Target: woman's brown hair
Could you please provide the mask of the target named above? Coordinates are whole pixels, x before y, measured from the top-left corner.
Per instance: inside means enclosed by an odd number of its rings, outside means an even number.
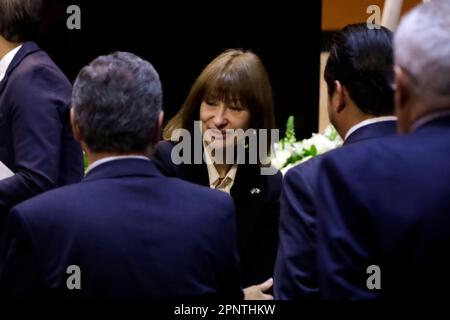
[[[206,67],[195,81],[181,109],[166,125],[163,132],[163,136],[165,140],[171,140],[172,134],[176,129],[187,129],[192,133],[194,126],[194,122],[199,120],[200,104],[205,100],[221,101],[228,105],[234,105],[238,104],[247,108],[250,112],[250,129],[268,129],[268,144],[267,149],[270,154],[270,147],[271,143],[270,134],[270,129],[274,129],[275,124],[274,111],[274,105],[271,84],[266,70],[262,62],[257,55],[252,52],[234,49],[229,49],[218,56],[210,63]]]

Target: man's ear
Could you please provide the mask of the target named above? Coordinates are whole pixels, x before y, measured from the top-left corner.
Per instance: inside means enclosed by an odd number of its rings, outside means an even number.
[[[409,92],[408,88],[410,84],[409,83],[409,79],[407,75],[404,70],[400,67],[395,65],[394,69],[395,79],[395,103],[396,113],[404,109],[410,97],[409,96]]]
[[[402,134],[409,132],[412,124],[411,119],[412,116],[411,111],[411,106],[408,105],[411,100],[411,86],[410,79],[407,73],[399,66],[394,66],[395,82],[395,92],[394,96],[395,104],[395,114],[398,118],[397,125],[397,131]]]
[[[339,113],[345,108],[346,104],[346,99],[345,101],[346,94],[347,94],[345,89],[340,82],[340,81],[336,80],[334,83],[335,87],[331,102],[331,106],[333,110],[335,113]]]
[[[164,117],[164,112],[162,111],[160,111],[153,131],[152,141],[152,145],[154,145],[160,141],[161,139],[162,126]]]
[[[81,144],[82,140],[81,134],[78,126],[75,113],[73,107],[70,110],[70,121],[74,138],[77,142]]]

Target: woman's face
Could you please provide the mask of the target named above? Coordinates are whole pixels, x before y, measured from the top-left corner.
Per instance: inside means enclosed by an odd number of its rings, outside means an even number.
[[[248,109],[241,106],[227,105],[220,101],[202,101],[200,108],[200,121],[202,122],[202,126],[205,142],[208,144],[214,141],[226,147],[236,144],[236,137],[231,130],[231,133],[226,131],[230,129],[234,130],[241,129],[245,131],[249,128],[250,118],[250,112]]]

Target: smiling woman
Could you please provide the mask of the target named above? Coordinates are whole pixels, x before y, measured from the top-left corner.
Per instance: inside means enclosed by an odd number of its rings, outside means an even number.
[[[202,72],[193,85],[181,109],[168,123],[164,131],[165,141],[159,143],[155,149],[156,162],[162,172],[169,176],[175,176],[202,185],[229,193],[234,200],[236,212],[237,230],[243,285],[248,286],[260,283],[272,277],[274,263],[277,247],[277,232],[279,209],[279,198],[281,186],[281,173],[276,170],[271,170],[271,175],[263,175],[261,169],[267,166],[270,151],[271,135],[263,141],[258,141],[259,148],[265,150],[264,155],[252,164],[250,157],[245,157],[247,161],[243,163],[236,157],[232,163],[216,161],[215,153],[210,151],[210,146],[214,145],[215,152],[220,147],[225,154],[247,144],[247,139],[259,140],[261,135],[256,134],[252,137],[235,135],[237,131],[253,132],[258,133],[258,129],[271,130],[274,126],[274,110],[271,84],[265,68],[259,57],[252,52],[239,50],[227,50],[214,59]],[[192,157],[203,159],[200,163],[193,161],[180,164],[174,163],[172,155],[184,141],[175,138],[177,129],[185,129],[192,137],[201,136],[203,142],[198,149],[193,146]],[[267,145],[264,149],[259,143]],[[245,148],[248,152],[253,148]],[[194,153],[200,152],[200,157]],[[268,288],[266,283],[262,288]]]

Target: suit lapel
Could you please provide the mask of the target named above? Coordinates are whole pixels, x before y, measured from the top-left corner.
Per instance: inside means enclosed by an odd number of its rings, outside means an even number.
[[[240,208],[244,208],[240,214],[243,214],[247,216],[255,216],[262,211],[262,206],[264,203],[263,198],[266,191],[262,189],[259,172],[259,167],[256,165],[240,165],[237,170],[236,179],[230,193],[236,203],[236,206]]]
[[[7,82],[10,75],[17,66],[22,62],[25,57],[33,53],[41,50],[37,45],[36,43],[32,42],[25,42],[20,49],[16,54],[7,69],[5,76],[1,82],[0,83],[0,95],[2,94]]]

